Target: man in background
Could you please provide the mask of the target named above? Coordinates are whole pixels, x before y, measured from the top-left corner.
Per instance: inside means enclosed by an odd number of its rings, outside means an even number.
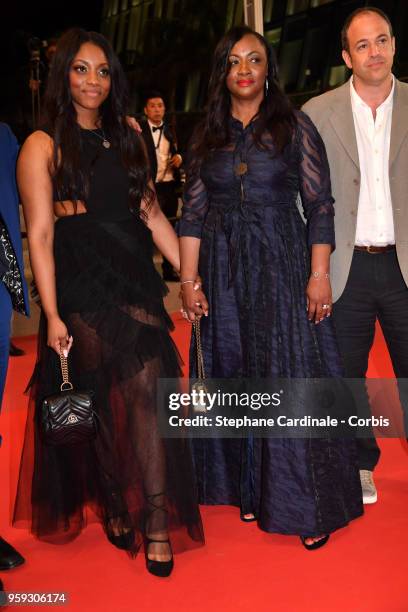
[[[178,207],[178,192],[180,185],[180,174],[179,169],[182,163],[182,158],[177,149],[176,135],[164,121],[164,117],[166,109],[163,98],[159,92],[151,92],[145,99],[144,113],[147,121],[141,122],[142,132],[149,158],[152,179],[154,183],[159,203],[165,215],[174,226]],[[168,281],[178,281],[178,276],[169,261],[163,258],[162,270],[164,279]]]
[[[364,379],[367,371],[369,353],[374,340],[376,320],[380,322],[390,354],[395,374],[399,379],[399,393],[404,412],[405,433],[408,425],[406,378],[408,378],[408,170],[408,85],[397,80],[391,73],[395,50],[395,41],[390,20],[379,8],[366,7],[355,10],[347,19],[342,30],[343,59],[352,73],[351,79],[340,87],[308,101],[303,109],[312,119],[321,135],[327,150],[336,209],[335,221],[336,249],[331,258],[331,270],[333,294],[333,314],[346,377]],[[378,497],[372,474],[381,454],[374,435],[358,440],[360,472],[364,504],[375,503]],[[360,399],[363,409],[369,410],[367,399]]]
[[[40,65],[39,76],[39,81],[31,76],[29,82],[29,87],[32,92],[40,91],[41,95],[43,95],[45,91],[47,81],[49,72],[53,58],[55,54],[57,45],[57,38],[53,38],[48,41],[45,41],[40,45],[45,46],[44,56],[45,58],[45,63],[40,61],[40,52],[38,49],[38,60]]]

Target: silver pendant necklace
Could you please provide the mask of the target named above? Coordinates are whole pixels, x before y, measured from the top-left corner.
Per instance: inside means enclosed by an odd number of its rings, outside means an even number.
[[[102,128],[99,129],[102,131],[102,136],[99,134],[94,130],[90,130],[90,132],[102,140],[102,144],[104,148],[108,149],[111,147],[111,143],[110,142],[106,137],[104,132]]]

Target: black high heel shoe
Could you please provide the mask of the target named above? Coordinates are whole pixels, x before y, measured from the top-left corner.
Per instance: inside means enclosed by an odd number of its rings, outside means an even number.
[[[7,603],[7,596],[5,595],[3,582],[2,582],[0,578],[0,606],[3,607],[3,606],[6,607]]]
[[[144,540],[144,547],[146,566],[147,570],[153,575],[160,577],[168,577],[172,572],[174,565],[173,555],[171,545],[169,538],[161,539],[157,539],[158,536],[154,537],[149,537],[147,526],[148,521],[146,521]],[[171,555],[170,559],[166,561],[162,561],[151,559],[149,557],[149,546],[152,544],[167,544]],[[167,514],[168,512],[164,504],[157,505],[155,499],[160,496],[165,497],[165,493],[157,493],[159,494],[147,495],[146,497],[148,504],[153,508],[148,512],[149,517],[156,511],[164,512]]]
[[[135,539],[135,529],[131,526],[129,518],[127,516],[119,515],[108,519],[108,524],[105,530],[108,540],[116,547],[122,550],[130,551],[134,549]]]
[[[329,534],[316,541],[311,544],[307,544],[305,540],[309,538],[314,536],[300,536],[301,541],[304,547],[308,550],[315,550],[325,545],[329,539],[330,535],[331,534]]]
[[[158,577],[168,577],[171,573],[174,567],[174,563],[170,541],[169,539],[164,540],[160,540],[152,539],[146,536],[144,537],[145,544],[145,553],[146,567],[149,572],[154,575]],[[149,545],[153,543],[167,544],[169,548],[171,555],[171,559],[167,561],[161,561],[150,559],[148,555],[149,553]]]
[[[131,529],[127,530],[120,534],[108,533],[107,536],[108,540],[116,547],[122,550],[131,550],[134,546],[135,536],[135,532],[133,528],[129,528]]]

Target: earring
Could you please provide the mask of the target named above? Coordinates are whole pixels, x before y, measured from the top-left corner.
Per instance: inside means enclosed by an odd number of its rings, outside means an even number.
[[[269,84],[268,79],[266,79],[265,82],[265,87],[266,95],[268,94]]]

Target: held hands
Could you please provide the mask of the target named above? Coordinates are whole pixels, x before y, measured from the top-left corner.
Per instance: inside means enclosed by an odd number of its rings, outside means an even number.
[[[48,318],[48,332],[47,345],[54,350],[59,356],[61,350],[65,357],[67,357],[73,342],[72,336],[69,336],[67,328],[59,317],[55,315],[55,317]]]
[[[193,282],[182,282],[181,287],[181,296],[183,305],[182,312],[184,317],[188,319],[191,323],[203,316],[208,316],[209,306],[206,297],[201,288],[201,280],[199,277]]]
[[[311,274],[306,290],[307,300],[308,319],[311,321],[314,320],[315,324],[319,323],[330,316],[332,312],[332,292],[329,277],[329,275],[325,273],[316,273]]]

